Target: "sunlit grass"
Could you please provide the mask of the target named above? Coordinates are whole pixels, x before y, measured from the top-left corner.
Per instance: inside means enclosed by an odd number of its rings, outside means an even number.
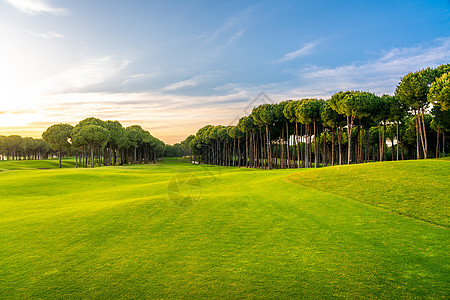
[[[322,298],[326,297],[369,298],[447,298],[449,284],[448,229],[392,212],[396,207],[383,209],[365,203],[331,184],[324,188],[312,178],[335,180],[345,167],[310,170],[280,170],[268,171],[193,165],[167,160],[163,164],[83,169],[18,170],[0,172],[0,298],[187,298]],[[176,177],[182,183],[184,178],[193,176],[201,182],[201,193],[193,206],[174,205],[169,196],[168,183]],[[428,182],[436,182],[435,191],[445,187],[448,183],[442,180],[448,169],[446,161],[428,161],[410,165],[403,170],[409,174],[423,173],[423,168],[433,169]],[[394,163],[364,165],[367,171],[355,170],[361,174],[381,171],[391,175],[403,172]],[[381,194],[379,189],[369,187],[378,183],[360,175],[360,180],[370,191],[365,194],[365,199],[377,198]],[[178,191],[189,198],[189,188],[185,186]],[[398,181],[405,188],[409,185]]]
[[[332,168],[313,170],[290,176],[290,180],[305,186],[375,205],[391,211],[427,221],[435,224],[450,227],[450,160],[420,160],[418,161],[404,161],[339,166]]]

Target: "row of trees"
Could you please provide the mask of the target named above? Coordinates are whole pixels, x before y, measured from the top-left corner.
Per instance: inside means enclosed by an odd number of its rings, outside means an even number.
[[[48,144],[42,139],[36,139],[29,137],[22,137],[18,135],[12,135],[8,136],[0,136],[0,155],[2,159],[8,158],[13,160],[18,159],[38,159],[47,158],[52,152]]]
[[[445,152],[446,146],[445,136],[450,130],[450,63],[434,69],[430,68],[410,73],[403,77],[398,85],[394,96],[386,95],[378,96],[372,93],[363,91],[348,91],[335,93],[329,100],[314,99],[290,100],[275,104],[264,104],[254,108],[250,115],[242,117],[236,126],[214,126],[208,125],[200,129],[195,136],[189,136],[181,145],[188,144],[197,161],[219,165],[275,168],[307,167],[331,164],[358,163],[373,161],[391,160],[436,157]]]
[[[159,157],[164,156],[165,144],[138,125],[133,125],[125,128],[117,121],[104,121],[94,117],[90,117],[81,121],[75,126],[68,124],[55,124],[49,127],[42,135],[44,140],[49,144],[51,148],[58,152],[59,162],[61,168],[61,158],[66,151],[76,156],[76,167],[80,166],[87,167],[89,162],[92,169],[97,158],[98,165],[111,165],[133,163],[142,163],[155,162]]]

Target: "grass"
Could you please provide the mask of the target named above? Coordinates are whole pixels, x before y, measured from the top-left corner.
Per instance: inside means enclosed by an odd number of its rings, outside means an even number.
[[[15,170],[22,170],[43,169],[51,169],[58,168],[59,164],[59,159],[47,159],[45,160],[4,160],[0,160],[0,171]],[[75,159],[70,158],[62,159],[62,168],[73,168],[75,165]]]
[[[361,164],[340,166],[329,168],[312,170],[291,176],[290,180],[302,185],[323,191],[330,191],[334,194],[364,202],[392,211],[446,227],[450,227],[450,160],[421,160],[419,161],[407,161],[372,163],[368,165]]]
[[[337,183],[327,188],[315,186],[312,177],[340,178],[339,172],[346,167],[311,170],[280,170],[268,171],[185,164],[175,160],[167,160],[160,164],[89,169],[18,170],[0,172],[0,298],[161,298],[165,299],[182,298],[335,298],[449,298],[449,239],[448,228],[395,213],[396,207],[380,209],[336,188]],[[404,170],[420,174],[426,166],[433,168],[428,182],[436,182],[444,188],[448,185],[448,161],[411,162]],[[362,165],[367,171],[357,170],[361,174],[387,168],[385,173],[391,174],[393,163]],[[377,199],[381,193],[374,187],[364,199]],[[369,186],[378,183],[361,176],[361,185]],[[187,183],[176,189],[173,182]]]

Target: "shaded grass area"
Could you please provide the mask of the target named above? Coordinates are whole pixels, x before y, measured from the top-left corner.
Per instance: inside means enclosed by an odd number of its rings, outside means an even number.
[[[44,170],[58,168],[59,166],[59,159],[45,159],[43,160],[0,160],[0,171],[13,170],[23,170],[40,169]],[[62,168],[70,168],[75,167],[75,158],[63,158],[62,161]]]
[[[254,298],[290,299],[295,298],[447,298],[449,291],[448,229],[435,227],[333,194],[287,182],[286,178],[299,170],[281,170],[267,171],[184,164],[168,159],[163,164],[90,169],[30,170],[0,173],[0,274],[0,298],[165,298],[211,299]],[[177,178],[184,178],[179,174],[193,176],[200,182],[201,194],[194,205],[185,207],[174,205],[168,196],[168,183]],[[191,196],[188,188],[177,191],[187,198]],[[313,170],[304,170],[300,174],[314,173]]]
[[[290,176],[289,180],[305,186],[378,206],[391,211],[446,227],[450,227],[450,161],[441,159],[437,160],[431,160],[387,162],[366,164],[337,166],[332,168],[328,168],[311,170]]]

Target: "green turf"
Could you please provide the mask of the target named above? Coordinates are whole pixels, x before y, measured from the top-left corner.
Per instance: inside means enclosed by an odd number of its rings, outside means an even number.
[[[391,211],[427,221],[450,228],[450,160],[421,160],[419,161],[409,161],[387,162],[366,164],[338,166],[333,168],[317,169],[290,176],[291,180],[301,185],[324,191],[330,191],[331,193],[375,205]]]
[[[16,160],[0,160],[0,171],[13,170],[20,170],[41,169],[53,169],[59,167],[59,159],[47,159],[45,160]],[[71,158],[62,159],[62,168],[69,168],[67,167],[73,168],[75,165],[75,159]]]
[[[212,298],[219,299],[242,298],[326,298],[337,297],[354,298],[449,298],[449,234],[447,228],[391,212],[396,209],[380,209],[362,202],[339,191],[335,193],[332,186],[323,191],[292,181],[325,172],[332,178],[333,168],[317,170],[284,170],[268,171],[183,164],[173,160],[167,160],[159,165],[108,167],[89,169],[16,170],[0,172],[0,298],[45,298],[74,299],[95,298],[99,299],[120,298]],[[444,161],[411,162],[407,172],[420,173],[423,167],[436,168],[437,184],[449,184],[439,179],[448,175],[448,162]],[[393,163],[363,165],[368,170],[386,167],[386,174]],[[375,183],[361,176],[361,185]],[[381,192],[373,188],[371,197],[378,198]],[[185,184],[176,189],[176,182]]]

